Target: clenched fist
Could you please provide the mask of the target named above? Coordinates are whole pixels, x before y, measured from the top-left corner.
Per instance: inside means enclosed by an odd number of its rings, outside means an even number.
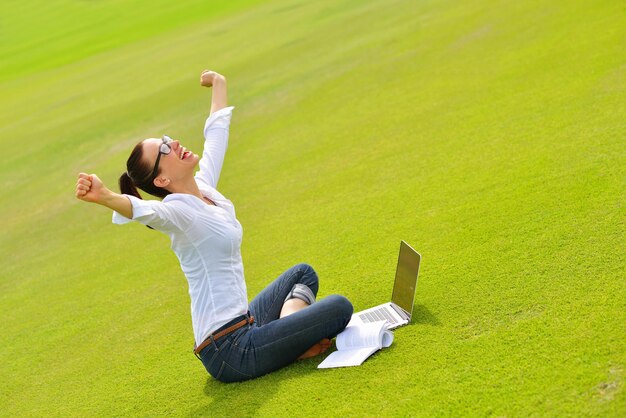
[[[201,86],[207,87],[211,87],[217,79],[224,80],[225,80],[224,76],[214,71],[206,70],[205,70],[201,73],[200,82]]]
[[[88,202],[92,202],[96,203],[100,202],[102,193],[105,189],[103,184],[101,180],[94,174],[89,175],[85,173],[80,173],[77,181],[75,194],[78,199]]]

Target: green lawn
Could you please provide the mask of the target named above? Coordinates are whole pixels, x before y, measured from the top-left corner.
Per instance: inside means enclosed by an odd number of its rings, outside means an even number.
[[[626,9],[622,1],[480,1],[238,1],[218,6],[199,1],[3,2],[0,7],[0,138],[3,149],[0,236],[0,313],[3,331],[0,347],[0,416],[214,415],[297,416],[624,416],[626,412],[626,255]],[[133,145],[143,138],[169,134],[197,153],[202,147],[202,127],[210,106],[210,91],[199,87],[198,76],[205,67],[227,75],[233,113],[230,146],[218,188],[235,203],[244,231],[243,255],[250,299],[286,268],[301,261],[311,263],[321,276],[321,296],[342,293],[360,310],[389,299],[400,239],[406,240],[424,255],[412,324],[396,330],[394,344],[355,368],[316,370],[321,358],[304,361],[254,381],[228,385],[213,380],[191,353],[193,341],[186,283],[166,236],[137,225],[113,226],[110,211],[77,201],[72,194],[78,171],[95,172],[113,189]]]

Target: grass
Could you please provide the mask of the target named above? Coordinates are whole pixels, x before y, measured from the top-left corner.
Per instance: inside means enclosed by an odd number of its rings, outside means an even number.
[[[4,416],[165,415],[299,415],[372,416],[384,415],[621,416],[626,410],[624,383],[626,360],[626,287],[624,281],[626,66],[624,8],[618,1],[565,2],[341,1],[307,2],[290,0],[206,6],[201,2],[54,2],[5,3],[1,4],[0,141],[5,151],[2,165],[0,307],[2,317],[0,411]],[[411,244],[424,255],[412,325],[397,329],[395,343],[356,368],[319,371],[314,358],[246,383],[225,385],[211,379],[191,353],[192,339],[186,284],[166,237],[137,225],[115,227],[107,210],[77,202],[72,193],[78,171],[96,172],[112,188],[137,140],[167,133],[194,150],[201,149],[201,129],[209,108],[209,92],[198,87],[198,74],[208,67],[228,76],[230,102],[235,105],[230,146],[218,188],[235,203],[244,231],[243,255],[250,298],[287,267],[304,260],[314,266],[322,278],[321,295],[344,293],[359,310],[388,299],[400,238]]]

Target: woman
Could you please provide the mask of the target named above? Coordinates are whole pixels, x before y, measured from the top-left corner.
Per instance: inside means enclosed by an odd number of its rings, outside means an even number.
[[[350,320],[354,308],[344,296],[332,295],[316,302],[318,279],[313,269],[305,264],[296,265],[281,275],[248,304],[240,248],[243,229],[236,218],[233,204],[216,190],[227,145],[232,108],[227,106],[226,78],[216,72],[204,70],[199,81],[202,86],[213,88],[211,110],[204,128],[205,143],[202,158],[189,151],[177,141],[167,137],[146,139],[135,146],[127,162],[127,170],[119,179],[121,195],[106,188],[96,175],[80,173],[76,188],[76,198],[103,205],[113,210],[113,222],[119,224],[136,221],[167,234],[189,284],[192,320],[195,342],[194,352],[211,375],[223,382],[241,381],[260,376],[285,366],[300,358],[311,357],[327,350],[331,339],[344,329]],[[137,188],[164,200],[142,200]],[[199,165],[199,171],[194,175],[195,168]]]

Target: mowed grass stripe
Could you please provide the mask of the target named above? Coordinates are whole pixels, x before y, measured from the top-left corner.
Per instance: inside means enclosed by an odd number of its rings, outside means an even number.
[[[9,185],[1,204],[7,209],[0,246],[10,261],[3,269],[1,305],[10,338],[1,346],[8,379],[2,391],[6,411],[22,414],[53,413],[208,415],[228,407],[243,415],[307,414],[368,415],[520,415],[535,414],[618,415],[623,408],[624,345],[623,254],[615,248],[624,239],[623,184],[624,55],[619,42],[625,34],[615,3],[557,5],[534,1],[516,5],[442,2],[268,3],[207,25],[197,23],[96,55],[53,72],[51,83],[9,82],[11,95],[2,102],[4,136],[26,143],[0,168]],[[135,141],[171,131],[193,149],[201,147],[200,132],[209,96],[196,87],[196,74],[209,60],[229,77],[231,102],[236,106],[230,148],[219,188],[235,202],[245,233],[243,249],[250,297],[285,268],[298,261],[312,262],[322,277],[322,294],[343,293],[360,309],[388,298],[399,238],[407,239],[424,254],[414,325],[397,330],[395,344],[358,368],[317,372],[317,360],[302,362],[256,381],[226,386],[211,380],[189,354],[191,336],[184,279],[164,237],[139,226],[120,228],[109,225],[110,212],[75,202],[70,194],[77,169],[97,172],[112,187]],[[221,33],[217,46],[194,43],[212,33]],[[345,402],[347,383],[351,383],[351,402]]]
[[[0,71],[0,81],[41,74],[48,70],[73,63],[86,57],[112,50],[132,42],[138,41],[200,21],[222,17],[252,6],[259,1],[249,0],[238,0],[227,2],[185,0],[181,2],[154,1],[130,3],[118,0],[110,0],[106,2],[82,2],[62,0],[53,3],[37,0],[31,0],[24,2],[4,2],[0,8],[3,35],[0,39],[0,57],[5,63]]]

